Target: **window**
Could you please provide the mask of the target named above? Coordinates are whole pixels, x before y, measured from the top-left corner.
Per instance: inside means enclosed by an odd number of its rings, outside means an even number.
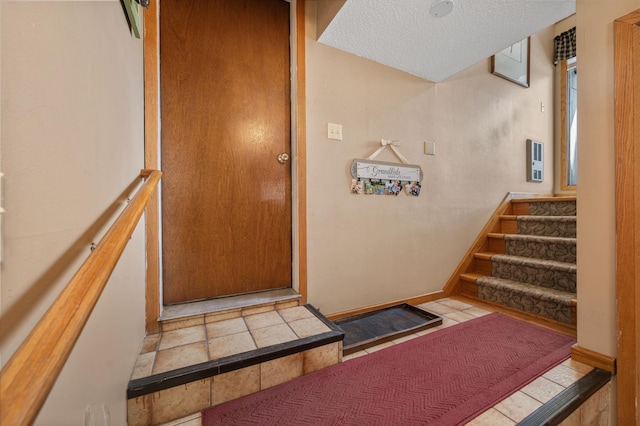
[[[570,59],[560,61],[561,69],[561,110],[561,186],[561,190],[575,190],[577,185],[577,153],[578,149],[577,126],[577,61],[575,57]]]

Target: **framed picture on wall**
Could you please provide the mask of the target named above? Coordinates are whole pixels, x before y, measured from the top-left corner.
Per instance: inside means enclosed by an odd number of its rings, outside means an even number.
[[[126,17],[129,24],[131,30],[136,38],[141,38],[141,19],[142,9],[139,3],[134,0],[121,0],[124,6],[126,13]]]
[[[525,87],[529,87],[530,81],[529,58],[530,60],[530,37],[528,37],[508,47],[491,57],[491,73]]]

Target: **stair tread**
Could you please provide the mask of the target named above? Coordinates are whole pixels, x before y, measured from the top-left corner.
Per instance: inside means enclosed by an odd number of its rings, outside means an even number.
[[[464,281],[471,282],[475,283],[477,279],[486,275],[473,272],[468,272],[460,274],[460,278]]]
[[[492,256],[492,260],[501,261],[505,263],[525,265],[526,266],[531,266],[542,269],[556,270],[568,272],[576,272],[577,268],[575,263],[563,262],[554,260],[550,260],[528,257],[503,254],[497,254]]]
[[[505,236],[509,236],[509,238],[514,239],[526,239],[533,240],[531,239],[541,238],[551,242],[559,240],[568,240],[565,242],[575,242],[577,239],[577,237],[563,237],[545,236],[526,234],[516,234],[502,233],[498,233],[492,232],[494,233],[487,233],[487,238],[501,239],[505,239]],[[514,238],[512,237],[517,236]]]
[[[495,287],[499,286],[508,288],[511,290],[529,295],[544,295],[555,300],[560,300],[567,304],[572,304],[576,297],[576,293],[567,292],[555,289],[542,287],[531,284],[524,283],[507,279],[486,276],[484,277],[480,277],[476,282],[480,285],[491,285]]]
[[[545,236],[522,234],[505,234],[504,236],[505,240],[527,240],[534,241],[555,242],[560,243],[575,244],[578,238],[572,237],[561,237]]]
[[[516,220],[520,219],[525,220],[552,221],[561,221],[572,222],[577,221],[577,216],[573,215],[537,215],[533,214],[521,215],[523,214],[517,215],[503,214],[505,215],[500,215],[500,219],[507,220]]]
[[[560,222],[576,222],[578,217],[569,215],[563,216],[553,216],[531,215],[519,215],[515,217],[517,220],[530,221],[538,221],[555,222],[553,221]]]
[[[534,266],[540,266],[549,269],[565,269],[571,271],[576,269],[576,264],[571,262],[565,262],[540,258],[521,256],[490,252],[479,252],[474,254],[475,258],[483,260],[492,260],[495,256],[499,259],[508,261],[513,259],[513,263],[519,263]]]
[[[511,199],[511,203],[515,204],[516,203],[521,203],[544,202],[565,202],[576,201],[576,196],[550,196],[548,197],[535,197],[525,198]]]
[[[491,260],[492,257],[498,254],[499,253],[487,252],[478,252],[480,253],[475,253],[474,257],[478,259],[489,260]]]

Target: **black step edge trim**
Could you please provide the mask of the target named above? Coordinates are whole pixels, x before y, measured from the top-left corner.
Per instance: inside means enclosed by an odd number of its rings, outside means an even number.
[[[594,368],[592,371],[567,388],[517,424],[520,426],[555,426],[559,424],[568,417],[588,399],[604,386],[611,380],[611,373],[602,369]]]
[[[312,306],[308,304],[304,306],[332,330],[321,334],[229,356],[182,368],[129,381],[127,389],[127,400],[206,378],[236,370],[322,346],[344,340],[344,332]]]

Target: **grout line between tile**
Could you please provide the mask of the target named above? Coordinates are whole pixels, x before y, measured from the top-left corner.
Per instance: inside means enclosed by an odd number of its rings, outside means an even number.
[[[162,331],[158,332],[159,336],[157,340],[152,363],[151,368],[149,372],[149,375],[153,374],[153,373],[158,356],[159,349],[160,345],[160,341],[162,337]]]
[[[211,357],[209,347],[209,338],[208,334],[206,320],[204,326],[205,341],[205,345],[206,355],[208,360],[211,360]]]
[[[256,348],[258,348],[258,344],[254,337],[253,332],[249,327],[247,323],[246,322],[244,315],[242,318],[248,331],[251,338]]]
[[[153,360],[151,364],[151,366],[150,370],[147,375],[147,376],[153,374],[153,373],[155,366],[158,354],[158,353],[156,350],[154,353]]]

